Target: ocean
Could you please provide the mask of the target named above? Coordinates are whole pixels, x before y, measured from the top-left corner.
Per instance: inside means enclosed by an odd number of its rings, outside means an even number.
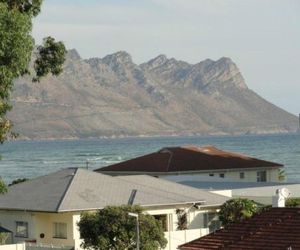
[[[0,161],[0,175],[7,184],[13,180],[19,178],[32,178],[69,167],[86,167],[88,161],[88,168],[93,169],[119,162],[138,156],[159,150],[164,147],[172,146],[191,145],[213,145],[221,149],[243,153],[255,157],[284,164],[288,182],[300,182],[300,134],[283,134],[279,135],[256,135],[234,136],[204,136],[182,137],[168,137],[134,138],[103,139],[73,140],[35,141],[17,141],[7,142],[0,146],[0,154],[2,158]]]

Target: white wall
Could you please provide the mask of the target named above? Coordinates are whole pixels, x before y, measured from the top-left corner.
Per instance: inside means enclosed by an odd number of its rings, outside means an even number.
[[[0,250],[26,250],[25,243],[21,243],[17,244],[3,245],[0,245]]]
[[[225,175],[225,179],[236,181],[247,182],[257,182],[257,172],[260,171],[264,171],[264,169],[259,169],[261,170],[244,170],[216,171],[212,171],[211,173],[215,175],[213,177],[209,176],[210,172],[199,173],[188,174],[174,175],[163,175],[158,177],[161,178],[176,182],[189,181],[203,181],[203,176],[207,177],[207,181],[222,181],[222,180],[219,176],[221,173]],[[278,169],[265,169],[267,173],[267,182],[278,182]],[[240,179],[240,173],[244,171],[244,179]],[[199,178],[196,177],[199,176]]]
[[[208,229],[191,229],[187,230],[175,231],[165,232],[165,237],[168,241],[168,243],[164,250],[177,250],[177,247],[180,245],[188,242],[208,234]]]
[[[15,242],[23,242],[26,240],[35,240],[39,243],[48,244],[52,244],[56,246],[74,246],[76,250],[81,250],[80,244],[81,244],[80,236],[77,224],[80,219],[80,213],[52,213],[22,212],[0,211],[0,222],[2,226],[14,232],[15,236],[15,221],[27,221],[29,224],[29,238],[14,238]],[[169,231],[165,233],[166,237],[169,242],[166,249],[171,250],[176,249],[178,245],[182,244],[191,240],[195,239],[208,233],[208,229],[204,227],[204,214],[210,212],[215,212],[217,209],[197,209],[190,205],[181,206],[152,207],[145,210],[152,215],[167,215],[168,221],[168,227]],[[53,238],[53,222],[60,222],[67,223],[67,239],[59,239]],[[176,209],[183,209],[187,212],[188,230],[177,230],[177,225],[178,217],[177,219]],[[43,238],[39,237],[42,232],[46,236]],[[14,250],[20,250],[18,249],[11,249]]]

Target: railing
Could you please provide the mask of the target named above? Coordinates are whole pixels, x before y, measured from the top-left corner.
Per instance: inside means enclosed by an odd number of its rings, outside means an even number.
[[[26,250],[74,250],[74,247],[68,246],[59,246],[51,244],[37,243],[26,243]]]

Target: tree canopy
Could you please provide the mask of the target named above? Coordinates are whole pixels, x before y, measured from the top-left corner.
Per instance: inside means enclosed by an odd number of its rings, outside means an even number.
[[[258,212],[259,212],[259,208],[257,204],[253,201],[248,199],[240,198],[236,198],[238,199],[232,199],[225,202],[220,208],[219,214],[219,218],[222,223],[223,226],[227,226],[229,224],[240,221],[244,219],[252,217],[252,216]]]
[[[144,213],[141,207],[137,206],[109,206],[92,214],[87,212],[82,214],[80,222],[78,224],[81,238],[83,239],[82,247],[86,249],[105,250],[110,249],[114,250],[125,249],[131,250],[136,249],[136,218],[128,216],[128,212],[138,213],[139,217],[140,237],[140,249],[149,250],[154,250],[166,247],[167,241],[164,237],[164,232],[161,223],[152,216]]]
[[[38,81],[49,73],[57,76],[62,70],[62,65],[64,61],[66,52],[65,45],[61,42],[56,42],[53,38],[49,37],[44,39],[44,43],[35,50],[35,45],[34,40],[31,34],[32,28],[32,19],[37,16],[41,10],[42,0],[0,0],[0,143],[3,143],[10,136],[14,136],[11,132],[12,124],[6,117],[7,112],[11,109],[10,100],[14,79],[29,73],[34,81]],[[29,67],[32,57],[33,51],[35,60],[33,70]]]

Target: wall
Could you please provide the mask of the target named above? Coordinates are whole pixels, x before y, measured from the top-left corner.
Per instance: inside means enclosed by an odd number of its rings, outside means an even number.
[[[13,243],[23,242],[25,241],[36,240],[38,243],[51,244],[59,246],[63,245],[66,246],[74,246],[73,227],[73,213],[40,213],[36,212],[16,211],[0,211],[0,220],[1,226],[10,230],[13,232]],[[53,238],[53,222],[60,222],[67,223],[67,239],[61,239]],[[16,221],[24,221],[28,222],[28,238],[21,238],[15,236],[16,232]],[[41,239],[40,235],[42,233],[46,236]]]
[[[81,250],[80,246],[81,242],[80,236],[77,224],[80,219],[80,213],[54,213],[20,212],[0,211],[0,221],[2,226],[14,232],[15,236],[15,220],[26,221],[29,223],[29,238],[23,238],[21,239],[15,238],[15,242],[22,242],[26,240],[35,240],[39,243],[48,244],[52,244],[55,246],[74,246],[75,250]],[[147,212],[152,215],[167,215],[168,232],[164,232],[169,242],[166,249],[171,250],[176,249],[178,245],[189,241],[195,239],[208,233],[208,229],[204,227],[204,214],[210,212],[214,212],[217,210],[212,208],[198,209],[189,204],[184,206],[176,206],[152,207],[147,209]],[[53,238],[53,222],[62,222],[67,223],[67,239],[57,239]],[[178,220],[176,212],[176,209],[183,209],[187,212],[188,230],[177,230],[177,224]],[[46,236],[43,238],[39,238],[42,232]]]
[[[168,244],[164,250],[175,250],[180,245],[200,237],[205,235],[209,233],[209,229],[204,227],[204,214],[211,212],[217,212],[217,208],[209,208],[197,209],[190,205],[185,206],[177,206],[170,208],[149,208],[147,212],[152,215],[167,214],[168,218],[169,231],[165,232],[165,236],[168,241]],[[184,209],[187,213],[187,218],[188,226],[187,230],[177,230],[177,226],[178,218],[176,213],[176,209]]]
[[[71,213],[35,213],[35,239],[36,239],[38,243],[51,244],[59,246],[63,245],[66,246],[74,246],[73,225],[73,214]],[[53,238],[53,225],[55,222],[66,223],[67,225],[67,239]],[[44,233],[45,237],[41,239],[40,234]]]
[[[35,237],[35,230],[34,232],[35,224],[35,220],[34,213],[30,212],[22,211],[0,211],[0,222],[1,226],[13,232],[13,243],[15,243],[24,242],[25,240],[34,239]],[[28,222],[28,238],[24,238],[18,237],[15,236],[16,230],[16,221],[24,221]]]
[[[4,245],[0,245],[0,250],[26,250],[25,244],[23,243],[19,243],[21,244],[16,244]]]
[[[237,181],[246,182],[257,182],[257,171],[263,171],[264,169],[259,169],[261,170],[248,170],[226,171],[214,171],[210,173],[214,174],[210,181],[218,181],[220,173],[221,174],[225,174],[225,179],[229,179]],[[208,172],[203,173],[184,174],[178,175],[164,175],[159,177],[161,178],[177,182],[180,181],[203,181],[203,176],[209,176],[210,172]],[[278,182],[278,169],[266,169],[267,173],[267,182]],[[244,179],[240,179],[240,172],[244,172],[245,177]],[[197,176],[201,176],[198,178],[197,180]]]
[[[183,244],[198,238],[207,234],[208,234],[208,229],[192,229],[188,230],[176,231],[165,232],[165,237],[168,241],[168,243],[164,250],[176,250],[179,245]]]

